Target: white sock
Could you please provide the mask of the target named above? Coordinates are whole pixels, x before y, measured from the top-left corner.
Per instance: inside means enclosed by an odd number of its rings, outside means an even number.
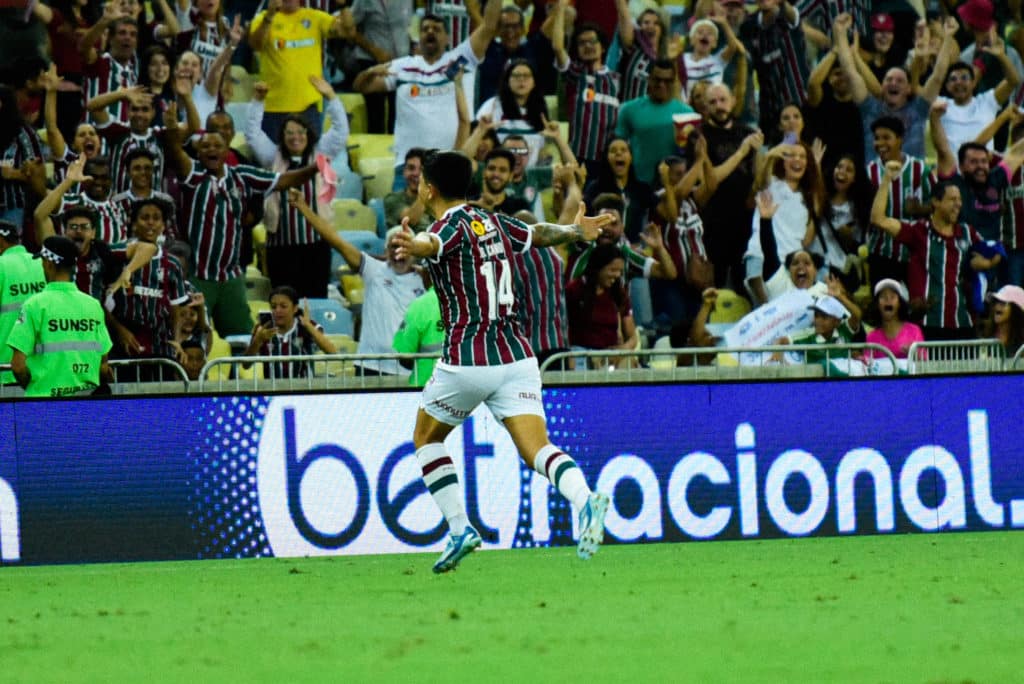
[[[584,507],[591,492],[581,471],[573,459],[552,444],[548,443],[537,452],[534,459],[534,469],[549,480],[554,486],[574,507],[578,511]]]
[[[430,443],[416,450],[416,457],[421,467],[423,480],[447,522],[451,533],[457,535],[461,534],[469,524],[462,499],[458,478],[455,468],[442,443]]]

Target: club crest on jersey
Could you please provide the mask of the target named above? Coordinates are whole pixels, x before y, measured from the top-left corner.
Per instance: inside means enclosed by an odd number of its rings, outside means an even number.
[[[473,220],[470,225],[471,229],[477,236],[482,237],[487,232],[488,228],[484,223],[478,220]]]

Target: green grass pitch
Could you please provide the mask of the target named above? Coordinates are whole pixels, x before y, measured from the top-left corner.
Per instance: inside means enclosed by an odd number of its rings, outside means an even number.
[[[1024,532],[1005,532],[614,546],[583,563],[570,548],[479,552],[466,559],[457,571],[439,577],[431,574],[432,554],[41,567],[0,568],[0,679],[4,682],[245,681],[268,682],[462,681],[855,682],[1024,682]]]

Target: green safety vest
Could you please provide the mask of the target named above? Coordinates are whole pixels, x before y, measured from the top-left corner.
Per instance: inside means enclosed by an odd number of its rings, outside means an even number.
[[[427,292],[413,300],[408,307],[402,324],[393,339],[393,349],[400,353],[440,353],[445,339],[445,332],[441,317],[438,297],[435,289],[431,288]],[[431,376],[437,359],[417,359],[414,373],[410,375],[409,384],[415,386],[424,386]]]
[[[103,309],[96,299],[80,291],[74,282],[49,282],[45,289],[25,302],[17,321],[7,340],[7,345],[25,354],[31,378],[25,394],[32,397],[51,397],[70,396],[97,388],[102,357],[110,351],[112,344],[106,327]]]
[[[0,257],[0,363],[9,363],[13,352],[6,344],[8,337],[18,318],[22,305],[32,296],[42,291],[46,285],[41,261],[35,258],[21,245],[16,245],[7,249]],[[0,375],[0,383],[7,384],[14,383],[15,379],[11,371],[2,371]]]

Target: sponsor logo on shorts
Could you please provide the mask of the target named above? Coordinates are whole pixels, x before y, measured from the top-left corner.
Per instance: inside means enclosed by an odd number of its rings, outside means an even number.
[[[535,401],[540,401],[539,395],[533,392],[520,392],[518,396],[521,399],[525,399]]]
[[[455,418],[464,419],[468,417],[470,413],[470,411],[460,410],[453,407],[440,400],[436,399],[431,401],[431,404]]]

